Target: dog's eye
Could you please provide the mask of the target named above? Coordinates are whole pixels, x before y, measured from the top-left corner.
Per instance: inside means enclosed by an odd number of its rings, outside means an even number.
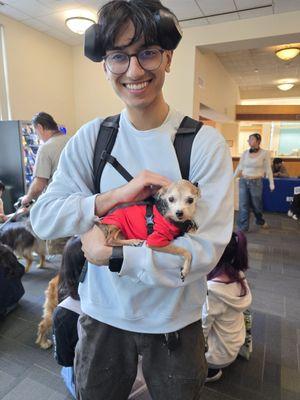
[[[191,204],[195,201],[194,200],[192,197],[188,197],[190,198],[187,198],[186,202],[189,204]]]
[[[173,196],[172,196],[168,198],[168,201],[171,203],[175,202],[173,201],[175,200]]]

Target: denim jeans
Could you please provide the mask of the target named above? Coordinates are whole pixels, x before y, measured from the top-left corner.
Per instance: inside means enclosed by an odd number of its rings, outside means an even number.
[[[254,213],[256,220],[256,224],[260,225],[264,225],[265,221],[262,213],[263,209],[262,204],[262,194],[263,186],[262,179],[250,179],[240,178],[239,185],[239,204],[238,227],[240,230],[247,231],[249,228],[249,223],[250,209],[252,209]]]
[[[77,400],[127,400],[136,377],[138,360],[138,355],[142,355],[142,371],[152,400],[200,400],[202,388],[207,374],[207,366],[205,356],[205,343],[202,328],[201,320],[191,324],[179,330],[180,343],[178,347],[172,350],[168,350],[164,334],[147,334],[130,332],[107,325],[96,320],[84,314],[79,317],[80,327],[80,333],[75,354],[75,381]]]

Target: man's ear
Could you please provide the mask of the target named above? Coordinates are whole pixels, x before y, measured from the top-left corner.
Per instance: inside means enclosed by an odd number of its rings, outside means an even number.
[[[110,80],[109,74],[109,70],[108,72],[105,62],[103,62],[103,70],[107,80]]]
[[[173,55],[173,50],[166,50],[167,63],[165,69],[165,70],[168,74],[170,71],[171,64]]]

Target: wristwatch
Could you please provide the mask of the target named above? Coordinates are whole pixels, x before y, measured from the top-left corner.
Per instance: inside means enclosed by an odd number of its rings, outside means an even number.
[[[116,246],[118,247],[113,247],[112,251],[112,255],[110,256],[109,261],[108,267],[111,272],[120,272],[122,267],[123,261],[123,246]]]

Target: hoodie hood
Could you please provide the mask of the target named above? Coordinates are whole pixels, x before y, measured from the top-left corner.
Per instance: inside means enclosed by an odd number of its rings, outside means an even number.
[[[207,282],[208,288],[208,294],[214,296],[222,301],[227,305],[235,310],[239,312],[243,312],[245,310],[250,306],[252,299],[251,293],[247,282],[245,278],[246,289],[247,287],[247,292],[245,296],[240,297],[241,289],[241,285],[235,282],[233,283],[225,283],[210,281]]]

